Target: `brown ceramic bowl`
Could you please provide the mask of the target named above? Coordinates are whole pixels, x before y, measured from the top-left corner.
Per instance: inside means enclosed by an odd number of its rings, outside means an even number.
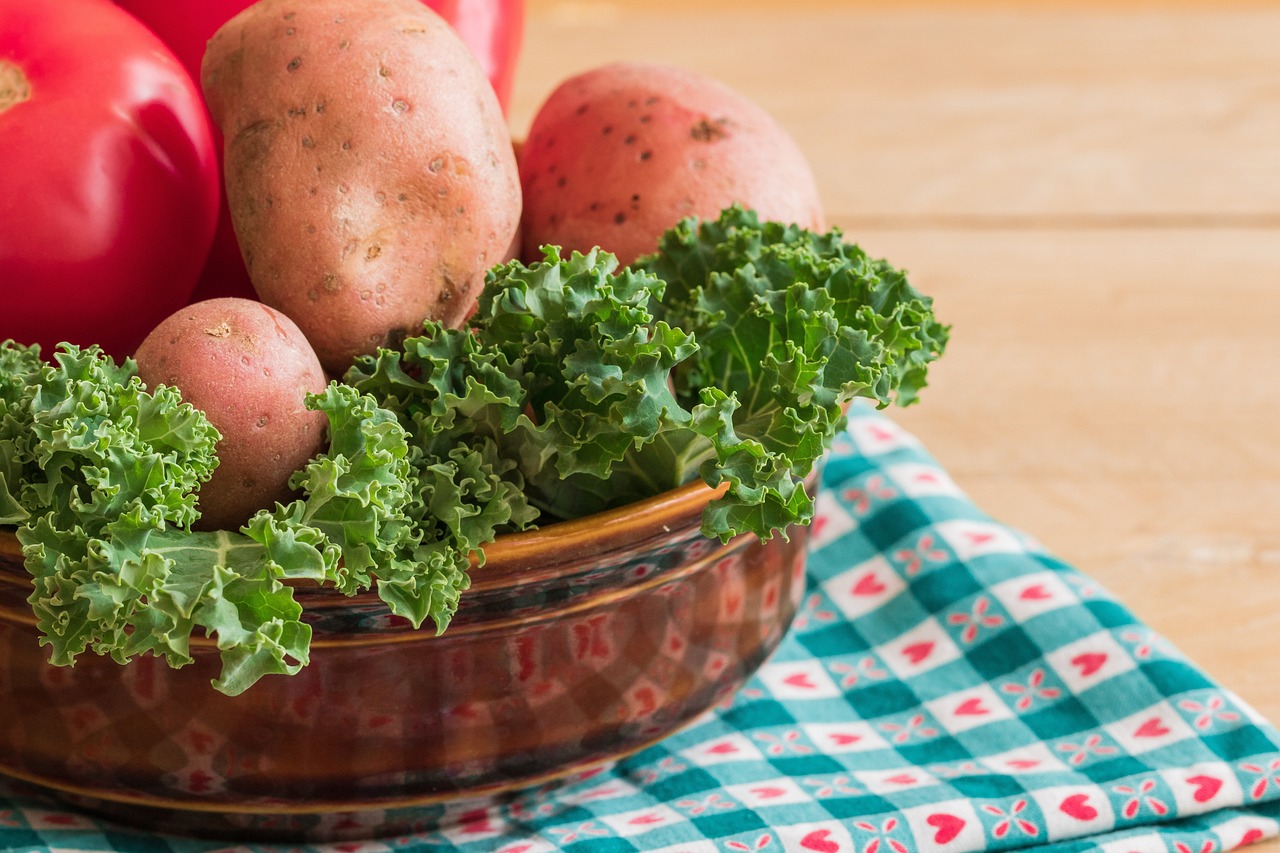
[[[220,665],[209,642],[193,640],[194,664],[177,671],[150,657],[123,667],[88,653],[72,669],[49,666],[26,601],[31,588],[12,530],[0,530],[0,773],[36,784],[84,808],[127,822],[198,835],[329,840],[399,833],[436,826],[452,814],[613,761],[674,732],[735,690],[778,645],[794,614],[803,586],[807,528],[764,543],[745,535],[723,545],[699,535],[700,514],[711,492],[697,483],[618,510],[501,538],[486,549],[487,558],[446,634],[412,630],[370,593],[350,598],[326,589],[299,588],[297,594],[314,628],[311,664],[295,677],[268,676],[239,697],[226,697],[209,686]]]

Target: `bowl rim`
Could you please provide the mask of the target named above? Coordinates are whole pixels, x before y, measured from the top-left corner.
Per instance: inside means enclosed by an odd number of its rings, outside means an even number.
[[[693,521],[711,500],[728,490],[727,483],[713,488],[696,479],[690,482],[640,500],[574,519],[556,521],[530,530],[500,534],[483,548],[483,556],[472,553],[470,593],[489,591],[544,581],[556,572],[539,572],[533,568],[546,562],[548,554],[583,553],[595,543],[598,554],[608,550],[608,542],[644,542],[656,536],[673,534]],[[15,526],[0,526],[0,556],[21,565],[23,558]],[[351,603],[366,595],[376,596],[376,591],[369,590],[353,596],[339,596],[342,602]],[[299,586],[296,590],[313,593],[326,591],[328,587]],[[325,607],[324,595],[309,603],[308,607]],[[0,561],[0,584],[5,573],[5,563]]]

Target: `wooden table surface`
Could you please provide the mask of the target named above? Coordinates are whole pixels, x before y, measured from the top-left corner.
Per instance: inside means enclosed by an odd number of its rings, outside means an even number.
[[[530,0],[527,40],[512,115],[513,132],[523,135],[538,104],[564,76],[616,59],[644,59],[680,65],[717,77],[764,106],[789,129],[812,162],[830,219],[867,250],[906,268],[954,329],[952,345],[919,406],[896,412],[986,512],[1032,535],[1120,596],[1137,614],[1273,721],[1280,721],[1280,178],[1280,4],[1199,2],[1030,4],[988,2],[882,3]]]

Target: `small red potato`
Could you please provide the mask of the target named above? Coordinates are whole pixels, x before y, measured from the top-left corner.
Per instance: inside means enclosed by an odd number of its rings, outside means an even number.
[[[445,20],[417,0],[260,0],[225,24],[210,41],[202,67],[202,83],[211,111],[225,138],[225,177],[231,217],[253,285],[262,300],[296,320],[330,373],[341,375],[355,358],[419,330],[425,317],[458,327],[471,315],[488,268],[502,261],[518,227],[521,207],[519,180],[509,132],[494,91],[470,51]]]
[[[549,243],[584,252],[596,245],[617,255],[623,264],[656,250],[659,236],[684,217],[714,218],[733,202],[755,209],[763,220],[776,220],[825,231],[821,201],[812,172],[797,144],[764,110],[719,82],[686,70],[645,63],[618,63],[590,71],[563,82],[539,109],[520,152],[520,173],[524,195],[523,254],[527,262],[540,258],[539,246]]]
[[[219,298],[188,305],[161,322],[141,344],[135,356],[139,375],[149,388],[164,384],[179,388],[184,400],[202,411],[223,436],[217,447],[219,466],[198,492],[199,529],[237,529],[258,510],[290,500],[289,477],[324,448],[326,415],[305,408],[305,395],[322,391],[327,381],[317,356],[298,327],[286,315],[256,301],[238,298]]]

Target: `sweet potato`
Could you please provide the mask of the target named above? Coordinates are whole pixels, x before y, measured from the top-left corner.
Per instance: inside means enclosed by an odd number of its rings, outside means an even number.
[[[296,320],[329,372],[341,373],[354,358],[419,327],[425,317],[460,326],[473,309],[486,269],[502,260],[519,223],[521,197],[510,137],[495,95],[472,55],[444,20],[416,0],[261,0],[225,24],[211,40],[202,67],[202,82],[212,114],[224,133],[227,192],[232,218],[253,284],[261,299]]]
[[[215,448],[220,462],[211,479],[202,485],[197,496],[201,529],[237,529],[257,510],[290,499],[289,476],[324,448],[326,416],[305,407],[305,395],[323,390],[326,382],[320,363],[304,335],[286,315],[251,299],[218,298],[189,305],[165,319],[148,335],[135,354],[139,375],[150,388],[163,383],[180,389],[184,400],[202,411],[223,436]]]
[[[563,82],[540,107],[519,155],[524,197],[523,254],[529,262],[541,256],[538,247],[546,243],[583,251],[597,245],[617,255],[624,264],[656,249],[658,236],[686,215],[713,218],[734,201],[757,210],[762,219],[790,222],[824,231],[822,207],[813,174],[797,144],[766,111],[719,82],[683,69],[644,63],[617,63],[589,71]]]

